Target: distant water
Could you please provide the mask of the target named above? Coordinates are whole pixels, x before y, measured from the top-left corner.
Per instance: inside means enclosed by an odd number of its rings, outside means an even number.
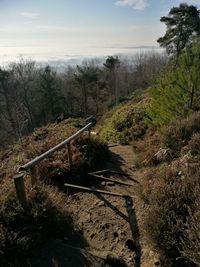
[[[21,59],[29,60],[33,60],[41,64],[47,64],[51,65],[55,67],[62,68],[69,66],[67,65],[74,66],[80,64],[83,60],[87,60],[97,58],[101,61],[104,61],[107,56],[116,55],[120,57],[133,58],[137,54],[148,52],[148,51],[161,52],[164,50],[158,47],[145,46],[141,47],[85,47],[81,48],[79,47],[75,47],[68,49],[64,47],[51,48],[35,46],[0,46],[0,66],[6,66],[13,62],[17,62]]]

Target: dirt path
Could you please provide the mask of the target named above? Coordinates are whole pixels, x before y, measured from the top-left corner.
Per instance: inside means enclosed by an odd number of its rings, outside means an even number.
[[[109,145],[110,158],[103,164],[104,168],[115,172],[108,172],[102,173],[105,177],[125,182],[131,184],[130,186],[118,184],[109,181],[105,181],[91,176],[88,186],[107,191],[119,193],[124,195],[124,197],[119,197],[101,194],[79,191],[68,196],[67,203],[69,210],[76,224],[80,229],[80,233],[87,244],[83,246],[75,243],[76,248],[71,250],[70,256],[66,246],[62,246],[62,251],[66,251],[65,257],[69,267],[75,266],[86,267],[90,266],[101,267],[117,266],[140,267],[153,267],[156,261],[155,254],[149,248],[143,229],[143,216],[145,212],[145,207],[141,200],[137,196],[141,186],[138,176],[136,177],[134,162],[135,156],[131,146]],[[103,260],[109,257],[116,258],[120,257],[126,263],[123,265],[118,262],[110,265]],[[65,266],[65,263],[51,266]],[[79,252],[77,256],[77,246]],[[59,253],[56,257],[59,258]]]
[[[124,260],[128,266],[141,267],[141,254],[140,235],[134,205],[134,198],[128,197],[129,196],[134,196],[135,192],[139,190],[140,184],[134,176],[134,155],[131,146],[110,145],[110,156],[108,161],[104,163],[105,169],[117,171],[125,174],[111,173],[108,172],[103,174],[106,177],[130,183],[133,186],[121,185],[110,182],[106,182],[93,177],[90,184],[95,186],[95,188],[127,195],[126,197],[118,197],[101,194],[81,192],[69,196],[68,202],[69,208],[72,213],[75,220],[81,228],[82,233],[87,242],[90,249],[91,250],[107,253],[111,253],[116,255]]]

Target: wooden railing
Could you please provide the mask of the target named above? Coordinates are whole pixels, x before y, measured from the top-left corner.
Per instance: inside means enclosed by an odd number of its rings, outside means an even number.
[[[33,187],[37,184],[37,164],[38,164],[43,160],[47,158],[53,154],[55,152],[61,149],[66,146],[67,146],[68,154],[69,165],[71,169],[73,163],[72,159],[71,146],[71,142],[79,136],[84,132],[88,130],[89,135],[90,137],[91,129],[96,123],[96,119],[93,117],[91,117],[86,120],[87,125],[86,125],[74,134],[62,142],[45,152],[39,156],[36,157],[32,160],[20,167],[17,174],[14,177],[14,181],[16,193],[18,199],[23,208],[27,208],[28,207],[27,200],[24,183],[24,177],[26,172],[30,173],[32,188]]]

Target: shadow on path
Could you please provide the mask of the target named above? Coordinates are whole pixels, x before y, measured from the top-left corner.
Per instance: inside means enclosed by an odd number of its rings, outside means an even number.
[[[140,239],[140,235],[138,226],[135,211],[133,205],[133,201],[131,197],[127,196],[125,197],[126,209],[128,214],[129,222],[132,234],[132,237],[135,242],[135,260],[134,267],[140,267],[141,265],[141,250]]]
[[[131,250],[134,251],[134,267],[140,267],[141,265],[141,252],[140,239],[140,235],[135,212],[133,205],[133,201],[132,198],[128,196],[124,196],[125,203],[128,216],[123,213],[115,206],[103,196],[97,193],[98,194],[95,194],[99,199],[105,203],[107,207],[111,208],[115,213],[129,223],[132,235],[132,238],[134,242],[134,247],[132,244],[131,239],[130,242],[131,242],[130,247]],[[128,244],[127,244],[128,246],[130,245]]]

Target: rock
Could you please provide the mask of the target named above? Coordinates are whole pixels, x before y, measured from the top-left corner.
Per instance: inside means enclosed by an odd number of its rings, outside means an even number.
[[[105,186],[106,184],[106,182],[104,181],[100,183],[102,184],[100,185]]]
[[[114,183],[112,182],[107,182],[106,184],[109,186],[114,186]]]
[[[105,202],[104,201],[101,201],[97,204],[99,207],[104,206],[105,206]]]

